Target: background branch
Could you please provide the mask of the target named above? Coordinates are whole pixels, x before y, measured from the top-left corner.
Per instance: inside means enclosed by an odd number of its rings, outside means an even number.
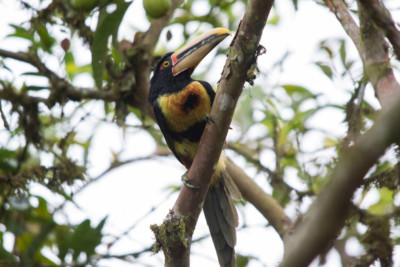
[[[363,183],[363,178],[368,171],[379,158],[392,143],[398,141],[400,130],[400,98],[397,98],[395,102],[383,112],[376,121],[372,128],[359,138],[355,145],[344,152],[335,168],[330,181],[314,202],[300,224],[295,228],[294,233],[285,240],[285,252],[281,267],[302,266],[307,266],[340,232],[349,209],[351,199],[355,190]]]
[[[396,25],[390,13],[386,8],[381,1],[377,0],[360,0],[359,3],[366,9],[364,9],[373,20],[376,25],[382,30],[383,30],[388,39],[392,45],[394,51],[398,59],[400,59],[400,32],[397,30]]]
[[[341,24],[344,30],[351,39],[356,47],[362,59],[364,57],[362,53],[362,51],[360,41],[360,31],[358,26],[347,8],[346,4],[341,0],[329,0],[325,3],[335,15],[338,20]]]
[[[383,109],[391,105],[396,96],[400,95],[400,86],[395,77],[393,72],[388,54],[388,45],[381,30],[370,20],[370,15],[371,11],[369,11],[358,1],[360,25],[360,36],[362,44],[363,55],[364,55],[363,63],[366,75],[373,86],[377,97]]]
[[[358,1],[360,24],[360,29],[352,17],[344,2],[341,0],[329,0],[326,4],[334,13],[343,27],[343,28],[352,40],[356,47],[362,60],[364,68],[369,80],[373,86],[376,94],[381,105],[384,108],[388,107],[400,92],[400,86],[395,77],[392,70],[388,53],[388,46],[381,31],[376,26],[373,22],[369,19],[374,10],[370,10],[370,6],[368,6],[369,11]],[[382,5],[379,9],[384,9],[383,3]],[[397,34],[391,33],[397,37]]]

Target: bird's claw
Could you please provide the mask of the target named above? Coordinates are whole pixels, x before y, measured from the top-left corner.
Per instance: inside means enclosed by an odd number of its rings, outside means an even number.
[[[188,175],[188,171],[187,171],[182,175],[181,179],[182,183],[187,187],[193,189],[197,189],[201,187],[194,185],[193,185],[189,183]]]
[[[206,123],[210,123],[211,122],[215,124],[215,120],[209,115],[206,115],[205,117]]]

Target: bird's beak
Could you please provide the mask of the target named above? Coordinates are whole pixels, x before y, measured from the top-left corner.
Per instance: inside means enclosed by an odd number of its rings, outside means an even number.
[[[173,66],[172,68],[172,72],[174,76],[188,69],[192,69],[192,72],[203,58],[218,44],[225,38],[229,35],[231,35],[230,31],[224,28],[216,28],[199,36],[193,40],[189,42],[184,46],[172,54],[171,57]]]

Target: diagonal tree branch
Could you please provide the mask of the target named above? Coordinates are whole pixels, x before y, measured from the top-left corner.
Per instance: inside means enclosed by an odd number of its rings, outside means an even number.
[[[381,105],[384,109],[391,105],[396,96],[400,95],[400,85],[395,77],[392,69],[388,52],[388,45],[381,30],[370,20],[370,12],[358,1],[360,25],[360,40],[362,44],[362,49],[364,57],[363,62],[365,72],[369,80],[373,86],[378,99]]]
[[[356,47],[362,60],[364,68],[369,80],[373,86],[378,99],[383,109],[391,105],[393,100],[400,94],[400,85],[394,76],[390,61],[388,54],[388,46],[380,29],[369,19],[372,11],[367,11],[365,7],[358,1],[360,25],[360,28],[352,17],[343,0],[327,0],[325,3],[337,17],[343,28],[352,40]]]
[[[345,221],[354,192],[362,183],[365,175],[368,171],[391,144],[398,141],[400,130],[399,97],[400,87],[393,74],[387,49],[387,45],[381,32],[368,18],[369,14],[359,2],[359,14],[361,27],[359,29],[342,0],[329,0],[325,3],[333,11],[347,33],[353,41],[360,55],[367,75],[375,90],[377,96],[383,108],[382,114],[376,121],[373,127],[362,136],[356,140],[355,145],[349,148],[343,152],[328,184],[313,203],[301,222],[296,227],[293,234],[285,239],[285,252],[283,260],[280,266],[284,267],[293,266],[307,266],[338,235]]]
[[[281,267],[302,266],[307,266],[327,245],[333,239],[338,235],[343,225],[351,203],[351,199],[356,189],[362,184],[364,176],[368,171],[391,144],[399,140],[400,132],[400,96],[392,104],[382,112],[371,129],[358,139],[355,145],[344,151],[332,175],[331,180],[313,203],[309,210],[295,229],[293,235],[289,236],[285,241],[285,252]]]
[[[363,56],[360,41],[360,32],[359,27],[355,21],[347,8],[346,4],[341,0],[328,0],[326,1],[325,2],[326,6],[333,12],[338,20],[341,24],[346,33],[351,39],[355,45],[357,49],[360,54],[361,58],[365,57]]]
[[[390,13],[386,8],[381,1],[377,0],[360,0],[359,2],[365,9],[365,10],[379,28],[383,30],[388,39],[392,45],[394,51],[398,59],[400,59],[400,31],[396,29],[396,25]]]
[[[253,64],[256,64],[256,58],[259,42],[271,8],[274,0],[265,1],[261,0],[253,0],[248,2],[245,14],[234,39],[222,74],[222,78],[219,84],[213,107],[210,114],[215,123],[208,124],[205,130],[198,149],[196,156],[188,173],[189,178],[193,184],[199,185],[200,189],[192,189],[183,187],[173,208],[169,217],[163,223],[167,226],[171,224],[180,225],[183,220],[184,226],[182,230],[181,242],[175,242],[176,238],[167,243],[173,245],[163,249],[166,256],[166,265],[171,266],[189,266],[189,261],[190,245],[193,232],[205,198],[213,172],[213,166],[215,166],[219,158],[231,121],[237,101],[242,91],[245,81],[248,80],[247,71]]]
[[[66,80],[58,75],[47,67],[37,56],[21,52],[14,52],[0,49],[0,55],[1,57],[13,59],[30,64],[38,70],[38,71],[49,79],[50,84],[53,88],[52,95],[48,98],[44,98],[38,99],[28,96],[24,96],[28,99],[31,99],[31,103],[37,100],[44,103],[49,107],[53,106],[57,102],[64,98],[67,98],[75,101],[79,101],[83,99],[94,99],[108,101],[118,101],[119,96],[115,95],[112,91],[105,91],[97,90],[86,88],[82,88],[76,87],[71,84]],[[11,100],[7,96],[3,94],[4,99]]]

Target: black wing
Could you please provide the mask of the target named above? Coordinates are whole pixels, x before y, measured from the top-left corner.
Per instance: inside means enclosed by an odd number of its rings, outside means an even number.
[[[211,105],[212,105],[216,94],[214,90],[211,85],[208,82],[204,81],[200,81],[200,80],[197,82],[201,83],[206,90],[211,100]]]

